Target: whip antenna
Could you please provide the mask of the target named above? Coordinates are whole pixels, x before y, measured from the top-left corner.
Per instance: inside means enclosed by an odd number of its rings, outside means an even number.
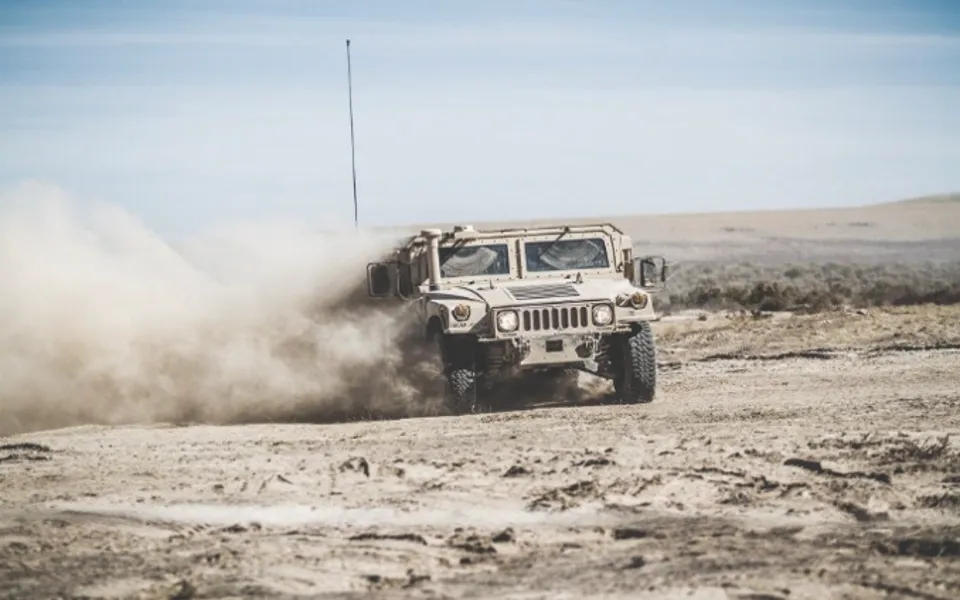
[[[358,228],[358,211],[357,188],[355,150],[354,117],[353,112],[352,89],[352,75],[350,51],[350,39],[346,39],[346,48],[348,87],[349,120],[350,124],[351,162],[353,192],[354,214],[355,228]]]

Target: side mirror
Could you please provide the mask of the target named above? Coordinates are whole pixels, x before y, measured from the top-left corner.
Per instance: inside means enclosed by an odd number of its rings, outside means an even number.
[[[666,281],[668,268],[665,258],[658,256],[649,256],[634,259],[633,281],[632,282],[635,286],[646,289],[660,289]]]
[[[385,263],[372,263],[367,266],[367,282],[369,295],[373,297],[387,297],[393,295],[393,279],[391,275],[391,268],[389,264]]]

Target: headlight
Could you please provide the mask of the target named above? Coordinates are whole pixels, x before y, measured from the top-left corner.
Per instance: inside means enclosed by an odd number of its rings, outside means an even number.
[[[519,321],[517,312],[512,310],[508,311],[503,311],[497,314],[497,326],[500,331],[505,332],[511,332],[517,329]]]
[[[457,321],[465,321],[470,318],[471,311],[470,306],[466,304],[458,304],[452,309],[451,314]]]
[[[613,313],[612,308],[608,305],[595,305],[592,310],[592,314],[594,325],[603,326],[610,324],[613,319]]]

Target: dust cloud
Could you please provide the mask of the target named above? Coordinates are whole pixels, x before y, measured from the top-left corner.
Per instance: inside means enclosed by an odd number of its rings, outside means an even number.
[[[82,207],[59,188],[33,183],[0,194],[0,435],[81,424],[181,422],[232,423],[273,421],[316,422],[340,419],[431,414],[438,409],[429,386],[435,368],[422,347],[414,343],[401,315],[406,305],[376,303],[365,296],[365,264],[385,253],[397,237],[356,231],[321,232],[311,225],[282,223],[224,225],[174,247],[117,206]]]

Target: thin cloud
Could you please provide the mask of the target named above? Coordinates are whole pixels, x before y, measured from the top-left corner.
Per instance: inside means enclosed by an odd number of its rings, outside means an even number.
[[[128,46],[171,46],[194,45],[228,46],[309,47],[319,47],[324,43],[307,35],[273,34],[199,34],[168,32],[115,32],[81,31],[71,32],[61,32],[10,34],[0,36],[0,47],[13,48],[82,48]]]
[[[414,25],[371,21],[285,21],[274,19],[249,30],[229,33],[174,31],[57,30],[42,32],[0,34],[0,48],[84,48],[128,46],[141,47],[185,46],[216,46],[313,48],[324,47],[349,37],[371,47],[434,48],[479,48],[495,46],[505,51],[513,49],[575,50],[586,53],[607,50],[626,52],[648,51],[661,45],[714,45],[747,47],[766,46],[770,49],[804,47],[889,47],[945,49],[960,49],[960,34],[878,33],[791,27],[770,27],[743,29],[714,29],[632,24],[628,26],[607,23],[591,26],[562,22],[519,22],[507,23]]]

